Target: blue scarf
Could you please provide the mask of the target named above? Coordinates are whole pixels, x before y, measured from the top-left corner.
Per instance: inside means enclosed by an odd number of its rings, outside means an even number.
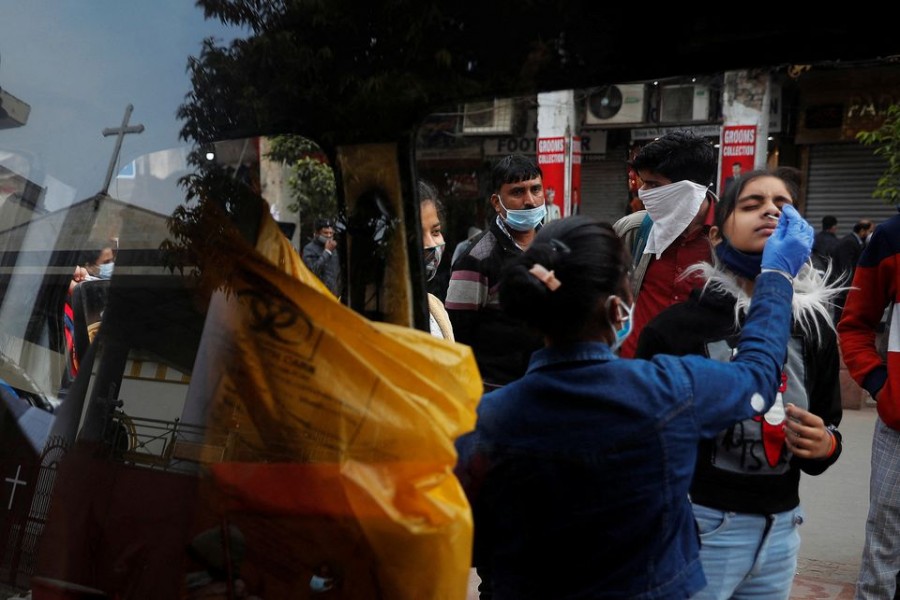
[[[734,248],[726,238],[714,248],[718,260],[730,270],[739,276],[752,281],[758,276],[761,270],[761,264],[762,254],[751,254],[740,251]]]

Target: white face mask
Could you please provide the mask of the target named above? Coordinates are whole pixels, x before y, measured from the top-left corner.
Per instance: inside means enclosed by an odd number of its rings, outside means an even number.
[[[653,222],[644,252],[654,254],[659,257],[674,240],[685,231],[698,212],[706,196],[709,186],[703,186],[688,180],[683,180],[656,188],[638,191],[639,198],[644,205]]]

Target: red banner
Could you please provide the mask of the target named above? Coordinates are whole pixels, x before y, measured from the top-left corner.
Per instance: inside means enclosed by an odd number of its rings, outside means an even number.
[[[741,174],[753,170],[755,162],[757,127],[753,125],[734,125],[723,127],[721,135],[721,166],[719,194],[723,194],[731,183],[740,178]]]
[[[543,181],[546,200],[548,204],[548,220],[576,214],[580,209],[580,199],[581,150],[580,137],[572,138],[573,149],[572,153],[571,180],[572,185],[570,206],[566,206],[565,198],[566,164],[567,145],[565,137],[549,137],[537,139],[537,160],[543,174]]]

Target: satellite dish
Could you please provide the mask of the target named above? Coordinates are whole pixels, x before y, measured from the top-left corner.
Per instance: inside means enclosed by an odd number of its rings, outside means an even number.
[[[601,88],[590,96],[588,103],[589,109],[594,116],[600,119],[608,119],[616,115],[622,107],[623,99],[622,93],[616,85],[608,85]]]

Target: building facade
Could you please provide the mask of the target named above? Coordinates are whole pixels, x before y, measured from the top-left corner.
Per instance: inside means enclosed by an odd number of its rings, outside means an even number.
[[[900,66],[891,61],[874,61],[866,63],[846,64],[790,65],[763,72],[737,72],[608,85],[574,91],[576,133],[581,149],[578,212],[611,222],[634,208],[635,182],[629,178],[627,162],[642,145],[672,129],[690,129],[719,146],[724,126],[745,122],[757,125],[758,142],[753,166],[795,166],[805,174],[800,211],[816,229],[826,213],[837,217],[839,234],[848,233],[859,218],[868,218],[877,223],[893,214],[894,209],[871,196],[887,163],[855,139],[858,131],[875,129],[883,123],[887,107],[900,100]],[[492,163],[505,154],[518,152],[538,155],[538,139],[545,136],[538,129],[538,97],[532,96],[452,107],[424,123],[417,140],[417,162],[420,173],[434,181],[444,196],[447,208],[449,241],[453,244],[472,226],[481,227],[489,215],[487,179]],[[720,172],[730,168],[723,155]]]

